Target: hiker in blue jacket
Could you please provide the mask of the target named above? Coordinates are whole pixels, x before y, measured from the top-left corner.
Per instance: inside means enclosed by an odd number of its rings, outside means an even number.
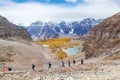
[[[32,65],[32,69],[34,72],[35,69],[35,65],[33,63]]]

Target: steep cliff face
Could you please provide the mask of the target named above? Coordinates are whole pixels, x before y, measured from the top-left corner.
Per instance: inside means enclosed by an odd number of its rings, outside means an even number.
[[[24,29],[24,28],[11,23],[4,17],[0,16],[0,38],[5,38],[3,39],[10,37],[19,37],[24,39],[29,40],[31,39],[26,29]]]
[[[85,53],[86,58],[95,57],[100,55],[104,53],[112,54],[111,53],[114,48],[114,51],[115,51],[120,49],[120,13],[118,13],[106,19],[98,25],[91,30],[88,35],[83,45],[84,46],[82,51],[86,52]],[[112,53],[114,54],[116,53]]]

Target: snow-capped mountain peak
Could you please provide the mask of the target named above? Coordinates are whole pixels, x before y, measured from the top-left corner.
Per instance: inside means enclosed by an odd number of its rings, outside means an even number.
[[[33,23],[27,28],[28,30],[28,31],[32,37],[34,40],[34,38],[36,39],[40,39],[44,40],[42,39],[54,38],[58,38],[64,35],[65,36],[71,35],[82,36],[87,34],[89,30],[95,26],[96,25],[100,23],[103,19],[85,18],[87,19],[83,19],[82,21],[78,21],[68,22],[62,21],[58,23],[54,22],[47,22],[37,21]]]

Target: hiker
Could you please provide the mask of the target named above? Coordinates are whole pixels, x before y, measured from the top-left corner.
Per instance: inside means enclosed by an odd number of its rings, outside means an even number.
[[[81,64],[84,64],[84,60],[82,58],[81,60]]]
[[[10,67],[8,67],[8,71],[12,71],[12,68]]]
[[[63,60],[62,63],[62,67],[65,67],[65,64]]]
[[[68,66],[70,67],[71,66],[70,59],[68,62]]]
[[[6,67],[4,67],[3,69],[2,67],[2,72],[7,72],[8,71]]]
[[[50,69],[52,64],[49,62],[48,61],[49,67],[48,65],[48,69]]]
[[[34,72],[35,69],[35,65],[33,63],[32,65],[32,69]]]
[[[73,58],[73,66],[76,62]]]

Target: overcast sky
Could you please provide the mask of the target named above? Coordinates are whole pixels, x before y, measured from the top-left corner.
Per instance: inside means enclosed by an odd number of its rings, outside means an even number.
[[[37,21],[52,21],[56,22],[63,21],[73,21],[80,20],[86,18],[105,18],[110,16],[120,11],[120,0],[0,0],[0,15],[1,15],[5,17],[11,22],[16,24],[29,25],[30,25],[30,23]]]

